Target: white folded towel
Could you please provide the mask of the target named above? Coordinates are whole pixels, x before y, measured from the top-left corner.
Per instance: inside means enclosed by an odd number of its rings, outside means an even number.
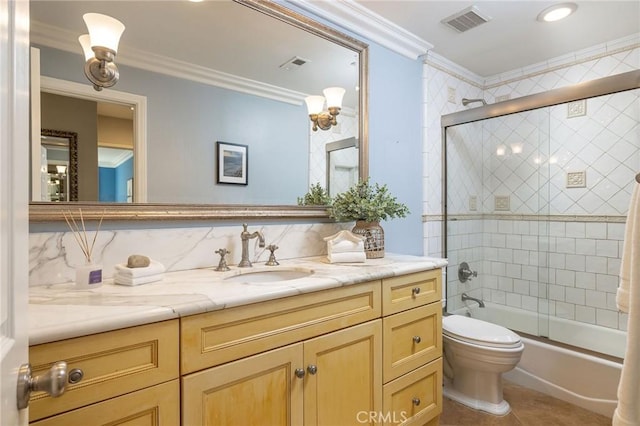
[[[328,245],[328,250],[332,253],[355,252],[364,252],[364,241],[356,241],[344,240],[338,242],[334,244]]]
[[[616,297],[616,302],[619,310],[628,313],[626,349],[621,376],[618,388],[618,404],[613,416],[612,426],[635,426],[640,425],[640,366],[640,185],[635,183],[627,218],[623,246],[619,286]]]
[[[116,264],[115,267],[116,273],[123,277],[127,277],[134,278],[150,276],[163,273],[165,272],[165,266],[159,262],[151,260],[150,265],[146,267],[136,268],[131,268],[127,267],[126,263]]]
[[[363,252],[346,252],[342,253],[329,253],[327,257],[330,263],[361,263],[366,261],[366,254]]]
[[[162,280],[165,274],[161,273],[152,275],[139,277],[133,277],[123,276],[117,272],[114,276],[114,283],[120,285],[135,286],[145,284]]]

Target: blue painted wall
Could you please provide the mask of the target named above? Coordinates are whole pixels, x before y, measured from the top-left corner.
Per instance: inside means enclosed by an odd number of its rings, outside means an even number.
[[[103,167],[98,167],[98,175],[99,201],[104,202],[115,202],[116,200],[115,172],[115,168]]]
[[[407,218],[391,220],[382,224],[385,231],[385,251],[397,253],[419,255],[423,255],[423,226],[422,222],[423,196],[423,179],[422,166],[423,162],[422,107],[422,61],[418,59],[414,60],[394,52],[352,32],[289,3],[280,1],[284,6],[364,42],[369,45],[369,175],[372,182],[387,184],[391,193],[408,206],[411,212]]]
[[[114,178],[116,191],[115,190],[116,201],[125,203],[127,200],[127,181],[133,178],[133,157],[120,164],[116,169],[115,167],[115,174]]]
[[[306,105],[293,105],[122,65],[118,65],[121,77],[114,90],[147,96],[147,178],[148,202],[185,203],[276,204],[292,205],[308,190],[309,124]],[[216,184],[216,141],[236,143],[248,146],[248,186]],[[81,55],[40,46],[41,53],[41,75],[87,84],[83,71],[83,60]]]

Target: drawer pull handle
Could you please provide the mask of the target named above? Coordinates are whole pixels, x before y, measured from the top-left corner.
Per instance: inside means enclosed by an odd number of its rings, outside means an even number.
[[[68,378],[68,383],[73,384],[75,384],[79,382],[83,379],[84,375],[83,371],[81,369],[77,368],[76,369],[72,369],[69,373]]]
[[[419,406],[421,402],[421,400],[419,398],[415,397],[412,399],[412,403],[416,406]]]
[[[67,371],[67,362],[60,361],[53,364],[50,369],[41,375],[33,377],[30,363],[21,365],[18,373],[17,394],[17,405],[18,409],[23,409],[28,407],[31,392],[36,391],[42,391],[47,393],[53,397],[57,397],[63,394],[65,390],[68,378]]]
[[[420,287],[416,287],[412,289],[412,294],[414,297],[420,293],[421,291]]]
[[[312,375],[315,375],[317,372],[317,366],[310,364],[307,368],[308,373]]]
[[[418,344],[422,341],[421,340],[420,336],[414,336],[412,340],[413,340],[414,343]]]
[[[297,368],[294,373],[298,378],[304,378],[305,374],[305,373],[304,369],[300,368]]]

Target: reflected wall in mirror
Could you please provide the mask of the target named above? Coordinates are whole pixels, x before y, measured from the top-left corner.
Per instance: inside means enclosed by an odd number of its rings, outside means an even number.
[[[338,194],[346,191],[352,186],[358,183],[357,154],[357,139],[353,137],[325,144],[326,158],[326,182],[328,195],[332,197]]]
[[[141,9],[138,2],[52,1],[31,1],[31,42],[41,53],[41,76],[89,85],[82,71],[83,59],[76,38],[83,30],[82,14],[89,11],[107,14],[124,22],[126,29],[121,40],[117,59],[121,79],[113,89],[147,98],[146,135],[145,176],[134,175],[134,187],[147,195],[133,200],[154,203],[188,204],[295,205],[297,197],[307,192],[309,185],[326,182],[326,168],[311,164],[313,139],[322,133],[326,143],[350,137],[359,138],[357,174],[364,177],[368,174],[366,118],[366,45],[276,4],[255,1],[177,2],[149,2]],[[215,143],[217,139],[247,145],[251,150],[251,183],[245,188],[217,185],[215,181]],[[342,86],[347,89],[338,127],[327,132],[312,132],[303,98],[331,86]],[[290,65],[293,58],[302,59],[303,66]],[[167,40],[160,40],[166,33],[157,31],[158,27],[167,28]],[[137,163],[139,153],[134,149],[133,161]],[[98,200],[84,197],[81,190],[80,201]],[[226,40],[222,43],[213,43],[209,40]],[[146,178],[146,186],[138,186]]]
[[[64,131],[49,129],[42,129],[40,137],[40,177],[37,181],[40,201],[59,202],[78,200],[78,151],[77,146],[78,136],[76,132]]]

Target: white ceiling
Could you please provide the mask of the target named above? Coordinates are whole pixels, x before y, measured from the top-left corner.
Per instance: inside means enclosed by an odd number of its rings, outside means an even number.
[[[358,4],[383,17],[434,46],[433,51],[480,76],[487,77],[546,61],[566,54],[640,33],[640,0],[626,1],[574,1],[578,6],[576,12],[564,20],[552,23],[537,22],[537,16],[543,9],[564,1],[525,1],[515,0],[493,1],[479,0],[475,1],[397,0],[356,0]],[[460,34],[439,21],[472,5],[476,6],[481,12],[492,18],[489,22]]]
[[[32,29],[38,23],[54,26],[56,37],[41,37],[39,42],[47,44],[65,36],[70,40],[68,50],[81,54],[75,38],[86,31],[81,15],[87,11],[106,13],[123,21],[126,25],[116,62],[126,63],[127,58],[152,57],[154,63],[162,64],[162,57],[170,57],[181,63],[195,64],[195,70],[212,69],[287,88],[301,94],[319,94],[322,88],[334,85],[352,88],[349,104],[355,104],[357,79],[356,57],[353,51],[340,47],[283,23],[225,0],[206,0],[200,4],[182,1],[69,1],[31,0]],[[335,21],[328,13],[324,15],[349,31],[393,49],[393,44],[385,44],[384,39],[402,38],[411,40],[413,58],[432,51],[482,77],[490,76],[546,61],[569,53],[640,33],[640,1],[577,1],[578,10],[566,20],[554,23],[543,23],[536,20],[538,13],[555,2],[508,0],[501,1],[363,0],[283,0],[310,10],[333,13],[337,9],[349,9],[348,19]],[[439,22],[444,18],[472,5],[492,18],[489,22],[460,34]],[[294,56],[309,59],[309,63],[298,71],[284,72],[278,66]],[[369,31],[361,31],[363,22],[369,22]]]

